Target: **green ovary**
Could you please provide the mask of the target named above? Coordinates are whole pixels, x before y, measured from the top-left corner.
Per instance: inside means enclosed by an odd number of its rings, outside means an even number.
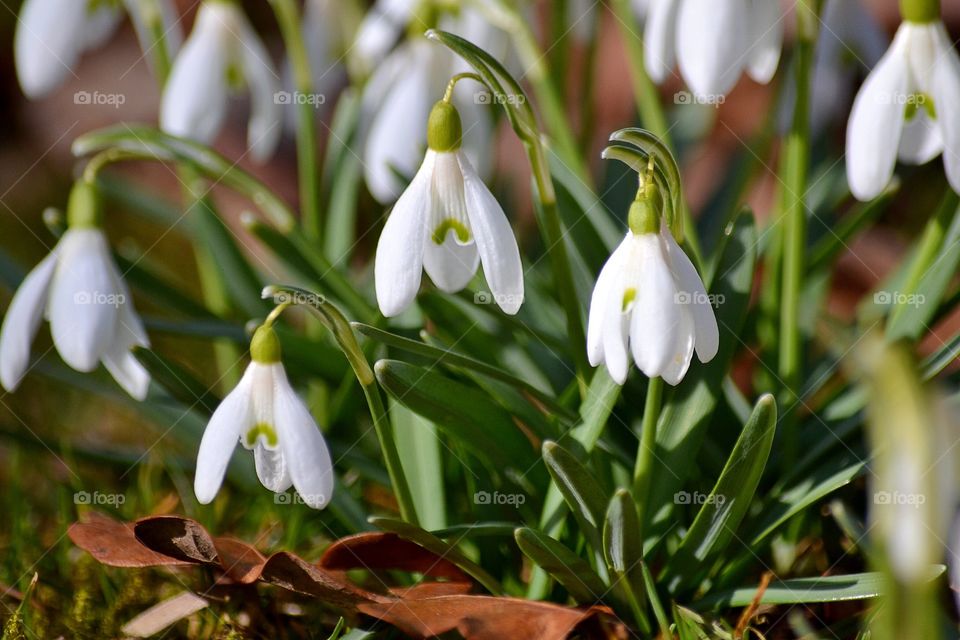
[[[272,426],[266,423],[258,423],[245,434],[245,441],[248,447],[253,447],[260,436],[263,436],[266,442],[268,447],[276,447],[278,443],[278,438],[276,432]]]
[[[453,218],[446,218],[436,228],[431,237],[434,243],[438,245],[442,245],[449,231],[453,231],[456,235],[457,239],[460,244],[468,244],[471,240],[471,234],[469,229],[461,222]]]

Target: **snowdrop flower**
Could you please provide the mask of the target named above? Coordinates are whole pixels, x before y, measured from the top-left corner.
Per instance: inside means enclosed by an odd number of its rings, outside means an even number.
[[[889,49],[867,78],[856,97],[849,119],[846,144],[847,175],[851,191],[859,200],[870,200],[879,195],[891,180],[897,159],[909,164],[925,164],[942,153],[947,177],[954,190],[960,191],[960,59],[939,16],[938,2],[904,3],[904,21],[899,28]]]
[[[394,45],[413,16],[418,4],[417,0],[377,0],[362,20],[351,52],[364,72],[368,73],[379,64]]]
[[[194,489],[200,504],[210,504],[220,488],[229,462],[238,441],[247,449],[253,451],[257,475],[264,487],[279,494],[293,486],[306,504],[317,509],[323,509],[331,499],[334,485],[333,466],[325,441],[308,409],[290,385],[280,359],[281,352],[279,340],[269,322],[258,328],[253,337],[250,350],[252,360],[239,383],[218,406],[204,432],[198,452]]]
[[[90,372],[102,362],[117,382],[134,398],[141,400],[146,397],[150,376],[129,349],[135,346],[149,347],[149,341],[141,321],[134,308],[129,291],[114,262],[105,235],[99,226],[95,190],[88,182],[78,181],[72,191],[68,208],[69,227],[52,252],[29,273],[14,296],[0,330],[0,382],[7,391],[15,390],[28,369],[31,343],[44,315],[49,319],[54,345],[65,362],[77,371]]]
[[[436,104],[430,114],[427,135],[428,149],[419,170],[392,210],[379,240],[375,262],[375,281],[378,303],[383,314],[389,317],[401,314],[415,298],[421,282],[421,271],[425,270],[440,290],[450,293],[462,290],[473,277],[480,262],[495,301],[505,313],[516,314],[523,300],[523,274],[517,242],[502,208],[480,178],[461,147],[462,124],[456,107],[445,99]]]
[[[757,82],[766,83],[771,80],[779,64],[783,36],[782,13],[778,0],[650,0],[644,36],[646,68],[652,79],[659,84],[665,81],[677,61],[684,80],[696,95],[713,98],[725,95],[731,90],[744,70]]]
[[[625,383],[629,364],[628,347],[637,366],[650,378],[658,376],[671,385],[677,385],[687,372],[694,350],[701,362],[709,362],[717,353],[719,342],[718,325],[702,281],[693,264],[677,243],[667,226],[660,223],[655,185],[648,183],[648,187],[630,207],[630,231],[602,268],[593,291],[589,311],[587,345],[590,366],[606,365],[612,378],[620,384]]]
[[[415,173],[422,157],[422,143],[426,136],[425,124],[432,106],[431,97],[443,93],[447,78],[470,69],[465,63],[454,57],[444,48],[419,37],[402,43],[376,69],[365,86],[361,109],[366,137],[363,146],[365,180],[372,195],[382,204],[394,203],[404,189],[405,181],[401,176],[409,177]],[[482,176],[489,175],[493,124],[480,93],[455,96],[453,102],[471,125],[464,133],[463,146],[471,162]],[[442,25],[446,30],[459,34],[487,51],[497,51],[503,48],[498,37],[501,33],[492,27],[475,11],[464,9],[458,19]]]
[[[82,53],[100,46],[114,31],[121,16],[120,12],[112,3],[99,0],[25,0],[20,11],[14,43],[17,74],[22,89],[27,97],[36,99],[48,94],[59,86],[72,72]],[[162,20],[168,54],[172,56],[179,44],[180,32],[176,25],[176,12],[170,0],[160,0],[159,16],[152,15],[153,5],[145,6],[141,0],[124,0],[140,39],[142,48],[147,51],[154,46],[149,26],[157,18]]]
[[[193,30],[173,64],[162,98],[160,120],[162,129],[171,134],[189,138],[208,144],[214,140],[225,120],[230,92],[238,81],[245,83],[251,94],[251,111],[247,135],[249,152],[255,162],[264,163],[273,154],[282,133],[282,103],[277,97],[280,81],[264,45],[239,7],[223,0],[206,0],[200,7]]]

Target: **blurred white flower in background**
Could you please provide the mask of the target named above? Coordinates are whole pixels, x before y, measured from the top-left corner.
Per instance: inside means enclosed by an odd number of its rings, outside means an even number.
[[[35,99],[45,96],[62,84],[72,72],[82,53],[102,45],[114,32],[122,16],[120,9],[112,3],[95,0],[25,0],[20,10],[14,39],[15,61],[18,79],[25,96]],[[171,0],[124,0],[124,4],[132,20],[148,62],[153,61],[150,52],[154,45],[152,26],[157,24],[164,34],[168,57],[174,57],[182,39],[175,8]]]
[[[394,202],[417,169],[423,153],[423,141],[426,137],[426,122],[434,101],[443,94],[448,79],[455,74],[470,70],[467,64],[443,47],[418,36],[403,42],[377,67],[364,88],[361,111],[362,122],[361,131],[367,131],[363,149],[366,183],[373,196],[384,205]],[[469,124],[464,132],[463,147],[472,164],[483,177],[491,172],[492,136],[491,96],[478,85],[472,84],[473,91],[464,91],[454,96],[454,102]],[[441,19],[441,28],[463,37],[501,59],[496,52],[506,50],[504,34],[491,25],[476,11],[463,9],[459,16]]]
[[[659,84],[667,80],[677,62],[683,79],[697,96],[712,97],[726,95],[734,86],[744,71],[757,82],[766,83],[771,80],[779,64],[783,34],[783,14],[778,0],[649,0],[644,36],[646,68],[652,79]]]
[[[149,347],[149,341],[141,320],[135,311],[130,293],[115,263],[105,235],[97,222],[96,195],[88,184],[82,181],[76,184],[71,194],[68,212],[69,227],[50,254],[28,274],[15,294],[0,329],[0,382],[7,391],[15,390],[28,369],[31,344],[43,317],[48,317],[55,347],[65,362],[78,371],[91,372],[102,362],[117,382],[134,398],[141,400],[146,397],[151,376],[129,350],[135,346]]]
[[[907,19],[900,26],[890,47],[859,90],[849,117],[846,145],[847,177],[853,195],[860,200],[871,200],[880,194],[891,180],[897,159],[905,163],[919,165],[930,161],[942,153],[947,177],[954,190],[960,191],[960,59],[941,19],[918,22]]]
[[[447,293],[459,292],[469,283],[481,262],[493,300],[505,313],[516,314],[522,304],[524,292],[523,273],[517,241],[502,208],[477,173],[461,147],[461,119],[455,107],[442,100],[434,106],[429,117],[428,148],[419,171],[394,206],[381,234],[375,258],[375,282],[378,303],[382,313],[389,318],[402,313],[416,298],[424,269],[438,288]]]
[[[357,62],[363,74],[370,74],[383,60],[400,38],[413,16],[419,0],[377,0],[362,21],[350,54]]]
[[[161,128],[168,133],[211,144],[225,122],[231,92],[245,86],[250,93],[251,109],[247,134],[248,148],[253,160],[259,163],[267,162],[275,150],[282,132],[283,103],[278,98],[280,79],[267,50],[239,6],[219,0],[206,0],[199,9],[193,29],[174,63],[162,97],[160,120]]]

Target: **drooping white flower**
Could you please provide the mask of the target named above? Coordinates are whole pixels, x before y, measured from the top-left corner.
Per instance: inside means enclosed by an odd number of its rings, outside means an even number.
[[[448,78],[468,70],[467,65],[444,48],[419,37],[402,43],[376,68],[365,86],[361,105],[362,130],[367,132],[363,147],[365,179],[371,194],[382,204],[394,203],[405,187],[405,180],[414,174],[422,157],[422,146],[426,133],[425,124],[432,105],[432,97],[444,92]],[[455,95],[454,103],[470,124],[463,134],[463,147],[472,164],[482,176],[487,176],[490,170],[492,122],[487,101],[489,94],[479,92]],[[476,11],[464,8],[458,18],[442,21],[443,28],[476,43],[487,51],[500,51],[504,49],[500,40],[501,33],[484,20]]]
[[[400,37],[412,17],[417,6],[417,0],[377,0],[364,17],[359,27],[355,41],[350,53],[357,61],[363,71],[368,74],[378,66]]]
[[[897,159],[907,164],[925,164],[942,153],[947,177],[954,190],[960,191],[960,59],[941,20],[937,18],[921,22],[906,19],[900,26],[889,49],[869,75],[857,94],[849,119],[846,144],[847,177],[853,195],[861,200],[870,200],[879,195],[891,180]]]
[[[100,46],[114,31],[122,14],[112,3],[93,0],[25,0],[21,8],[14,40],[15,59],[18,78],[24,94],[31,99],[40,98],[57,88],[72,72],[82,53]],[[153,45],[152,35],[147,27],[155,18],[147,13],[154,5],[144,6],[142,0],[125,0],[125,4],[136,28],[144,51],[148,51]],[[180,43],[180,32],[175,20],[176,14],[170,0],[160,0],[160,11],[168,54],[172,56]]]
[[[175,60],[162,97],[160,120],[162,129],[171,134],[189,138],[205,143],[212,143],[224,123],[230,94],[238,81],[245,83],[250,92],[251,110],[247,134],[248,148],[254,161],[263,163],[273,154],[282,133],[282,105],[277,96],[281,82],[266,49],[239,6],[220,0],[206,0],[200,7],[192,32]]]
[[[783,15],[777,0],[650,0],[644,35],[645,65],[652,79],[659,84],[665,81],[677,62],[685,82],[696,95],[711,98],[727,95],[744,71],[757,82],[766,83],[771,80],[779,64],[783,34]]]
[[[432,109],[428,131],[428,149],[419,170],[392,210],[379,240],[375,263],[375,280],[378,303],[383,314],[389,317],[397,315],[407,308],[415,298],[421,282],[421,272],[425,270],[440,290],[450,293],[462,290],[473,277],[480,262],[494,299],[504,312],[515,315],[523,300],[523,275],[518,246],[508,221],[498,202],[480,178],[460,146],[461,122],[455,106],[442,100]]]
[[[280,494],[293,486],[307,505],[317,509],[323,509],[330,501],[334,486],[333,464],[324,439],[307,407],[291,387],[280,359],[280,345],[274,329],[265,325],[257,330],[251,344],[251,361],[238,385],[227,395],[211,417],[202,438],[198,453],[194,489],[200,504],[209,504],[218,492],[234,449],[239,441],[245,448],[253,451],[258,478],[267,489]]]
[[[695,350],[700,362],[708,362],[716,355],[719,344],[719,332],[714,312],[698,272],[665,225],[656,223],[659,217],[636,207],[648,207],[647,202],[639,200],[632,205],[630,231],[602,268],[595,285],[589,309],[587,345],[589,363],[594,366],[604,363],[615,381],[622,385],[627,377],[630,353],[639,369],[650,378],[658,376],[671,385],[677,385],[686,374]],[[638,219],[643,221],[638,225],[632,222]]]
[[[134,398],[141,400],[146,397],[151,376],[129,350],[135,346],[149,347],[149,341],[141,320],[135,311],[129,291],[114,262],[105,235],[96,224],[92,188],[84,182],[78,182],[71,196],[69,212],[70,226],[51,253],[28,274],[14,296],[0,329],[0,382],[7,391],[14,391],[28,370],[31,344],[43,316],[49,319],[54,345],[65,362],[77,371],[92,372],[101,361],[117,382]]]

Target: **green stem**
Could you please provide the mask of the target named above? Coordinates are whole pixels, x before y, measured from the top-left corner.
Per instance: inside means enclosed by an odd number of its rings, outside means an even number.
[[[638,506],[639,521],[642,527],[650,511],[648,508],[649,490],[655,458],[656,436],[656,427],[661,408],[663,391],[663,378],[655,377],[649,380],[643,416],[641,426],[641,435],[636,458],[633,480],[633,494]]]
[[[163,15],[159,0],[149,0],[149,7],[146,16],[149,22],[148,29],[154,41],[150,50],[153,62],[154,72],[161,90],[161,92],[169,75],[172,66],[167,45],[166,34],[166,26],[163,21]]]
[[[315,109],[313,101],[301,99],[295,101],[297,118],[296,129],[298,176],[302,214],[302,225],[308,237],[315,240],[321,236],[322,222],[321,217],[320,172],[316,140]],[[314,90],[309,57],[301,29],[299,12],[295,0],[270,0],[280,27],[292,70],[295,90],[302,98],[312,94]]]
[[[785,409],[781,428],[785,435],[785,455],[787,460],[794,460],[798,454],[798,435],[794,427],[796,412],[791,410],[799,400],[798,391],[801,384],[802,346],[799,325],[800,299],[805,271],[807,227],[805,198],[807,190],[810,151],[809,118],[811,73],[818,18],[816,0],[801,0],[797,5],[798,34],[795,49],[796,98],[792,124],[783,151],[784,216],[785,222],[781,236],[783,260],[779,342],[779,374],[783,386],[781,404]]]
[[[263,298],[282,298],[284,302],[308,306],[315,311],[322,322],[331,332],[337,344],[349,362],[362,388],[368,405],[401,516],[405,521],[419,525],[413,495],[403,469],[393,427],[388,414],[373,371],[359,344],[355,332],[346,317],[320,294],[295,287],[273,285],[264,288]]]

